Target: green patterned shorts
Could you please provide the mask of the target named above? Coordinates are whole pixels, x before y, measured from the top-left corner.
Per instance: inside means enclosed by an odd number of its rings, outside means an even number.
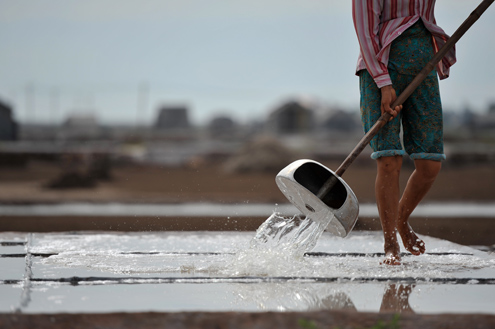
[[[397,117],[385,125],[370,142],[373,152],[371,157],[375,159],[386,156],[404,155],[406,151],[412,159],[423,159],[439,161],[446,159],[443,150],[443,133],[442,110],[438,81],[436,71],[432,71],[422,83],[403,104],[403,108]],[[398,95],[403,91],[434,55],[430,33],[419,20],[392,43],[388,68],[394,89]],[[359,71],[361,96],[360,101],[361,115],[365,133],[371,128],[381,115],[381,93],[367,70]],[[402,147],[400,136],[402,126],[404,148]]]

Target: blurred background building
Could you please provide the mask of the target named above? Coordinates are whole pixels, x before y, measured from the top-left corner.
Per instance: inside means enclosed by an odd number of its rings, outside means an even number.
[[[13,118],[12,108],[8,105],[0,100],[0,141],[13,141],[17,139],[17,124]]]
[[[324,159],[343,160],[363,136],[358,109],[350,109],[336,108],[320,102],[310,102],[290,96],[275,106],[266,110],[266,120],[239,123],[227,114],[218,115],[202,125],[193,125],[189,119],[191,109],[185,106],[163,105],[156,108],[156,121],[150,125],[113,124],[102,124],[92,111],[71,112],[60,124],[48,123],[19,123],[15,121],[16,110],[4,102],[0,102],[0,152],[4,157],[13,153],[26,155],[42,153],[55,156],[76,150],[87,152],[108,152],[112,159],[126,159],[143,163],[160,163],[177,166],[189,163],[191,159],[206,158],[227,158],[249,143],[261,136],[269,136],[290,150],[308,157]],[[490,104],[484,113],[475,112],[467,108],[461,113],[446,111],[444,115],[446,153],[450,161],[446,165],[473,161],[480,162],[495,162],[495,104]],[[370,149],[366,149],[363,153],[368,154]]]

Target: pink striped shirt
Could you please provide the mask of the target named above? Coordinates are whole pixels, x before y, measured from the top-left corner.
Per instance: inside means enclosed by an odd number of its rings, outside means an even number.
[[[435,0],[353,0],[352,12],[354,24],[360,46],[360,53],[357,64],[356,73],[363,69],[367,69],[379,88],[392,84],[387,68],[391,42],[405,30],[421,19],[432,35],[435,53],[445,43],[448,38],[446,34],[436,23],[434,15]],[[456,61],[454,47],[440,62],[437,66],[437,71],[441,80],[447,78],[449,74],[449,69]]]

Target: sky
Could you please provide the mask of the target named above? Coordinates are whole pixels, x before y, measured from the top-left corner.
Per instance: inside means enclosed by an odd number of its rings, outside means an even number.
[[[0,100],[13,105],[16,119],[22,122],[58,123],[74,113],[95,115],[101,123],[149,124],[154,121],[161,106],[188,106],[192,123],[203,124],[218,115],[228,115],[240,122],[263,120],[274,107],[291,98],[300,98],[357,112],[359,108],[358,78],[354,74],[359,49],[351,17],[351,1],[341,0],[43,0],[0,0]],[[440,84],[444,108],[457,111],[467,108],[482,114],[495,99],[495,67],[492,60],[495,56],[495,6],[490,7],[457,44],[458,63],[451,68],[451,76]],[[437,22],[450,36],[482,0],[438,0],[436,7]]]

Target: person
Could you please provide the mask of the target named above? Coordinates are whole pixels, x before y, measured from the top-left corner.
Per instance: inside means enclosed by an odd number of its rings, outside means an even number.
[[[377,162],[377,172],[375,184],[375,192],[377,205],[384,236],[385,259],[381,263],[391,265],[401,265],[400,248],[397,238],[398,232],[405,248],[413,255],[419,255],[425,253],[425,244],[416,234],[408,223],[410,215],[430,189],[441,168],[441,161],[446,158],[443,151],[442,110],[437,73],[441,80],[449,76],[449,69],[455,62],[455,48],[451,49],[422,83],[401,106],[390,107],[397,97],[432,58],[434,54],[447,40],[448,36],[436,23],[434,15],[435,0],[353,0],[352,7],[353,20],[360,48],[356,72],[359,77],[361,114],[364,130],[367,132],[384,112],[391,113],[391,119],[374,137],[370,142],[373,152],[371,156]],[[415,169],[409,178],[402,194],[400,194],[399,178],[402,165],[402,157],[406,152],[414,161]],[[403,148],[400,138],[402,124]]]

